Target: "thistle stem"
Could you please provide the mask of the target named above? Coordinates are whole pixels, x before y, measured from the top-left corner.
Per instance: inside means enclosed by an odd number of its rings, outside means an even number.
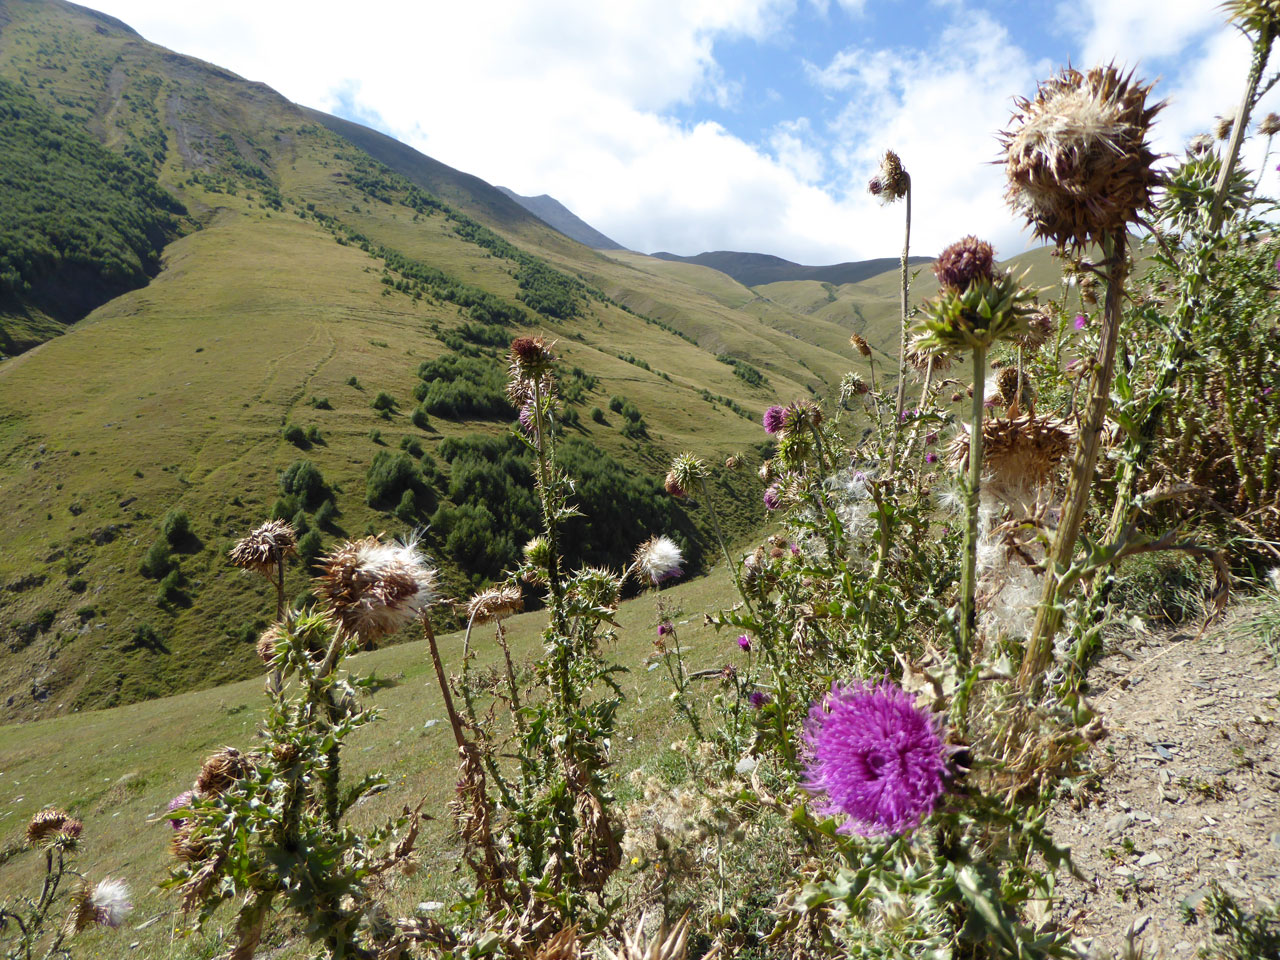
[[[1121,307],[1128,264],[1124,231],[1115,231],[1104,236],[1102,245],[1107,265],[1107,288],[1099,349],[1094,364],[1089,396],[1081,423],[1059,526],[1045,563],[1044,589],[1026,655],[1019,674],[1019,685],[1025,690],[1037,684],[1049,662],[1054,638],[1062,623],[1063,613],[1059,591],[1061,582],[1071,564],[1090,496],[1114,371],[1114,363],[1122,311]]]
[[[703,499],[711,518],[713,531],[738,590],[742,593],[740,574],[740,566],[733,561],[720,527],[717,514],[707,486],[705,477],[699,476],[698,480]]]
[[[1215,234],[1220,230],[1224,217],[1226,196],[1229,190],[1231,177],[1238,159],[1246,128],[1256,97],[1259,84],[1267,63],[1273,38],[1270,26],[1264,28],[1253,44],[1253,53],[1245,91],[1235,116],[1226,155],[1223,159],[1215,189],[1210,216],[1210,232]]]
[[[429,645],[429,649],[442,695],[442,698],[458,747],[462,748],[467,744],[462,731],[462,724],[455,708],[444,671],[435,636],[429,619],[424,613],[421,618],[424,633]]]
[[[910,176],[904,171],[903,175],[906,181],[905,200],[905,208],[904,243],[900,266],[901,322],[897,388],[894,419],[889,462],[889,472],[892,477],[895,470],[898,441],[905,401],[905,358],[907,339],[908,304],[909,288],[909,255],[911,220],[911,185]]]
[[[976,635],[976,561],[983,448],[984,390],[985,386],[984,373],[988,348],[984,346],[973,349],[973,369],[974,373],[968,473],[965,489],[966,522],[961,583],[961,599],[957,654],[957,663],[962,672],[968,669]]]

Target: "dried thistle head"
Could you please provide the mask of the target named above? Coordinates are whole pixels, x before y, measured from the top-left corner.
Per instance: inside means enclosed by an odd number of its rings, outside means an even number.
[[[1280,0],[1227,0],[1222,6],[1230,21],[1253,33],[1268,33],[1273,39],[1280,31]]]
[[[623,931],[623,938],[616,953],[608,947],[601,947],[605,960],[684,960],[687,955],[687,944],[689,925],[687,914],[671,929],[664,924],[652,938],[646,938],[644,929],[648,914],[642,914],[637,923],[634,932]],[[718,948],[713,948],[712,953],[705,955],[709,957],[718,952]]]
[[[883,204],[893,203],[906,195],[910,188],[910,176],[903,167],[899,157],[893,150],[887,150],[877,171],[868,182],[868,191]]]
[[[968,235],[944,249],[933,266],[934,273],[939,283],[943,288],[959,292],[963,291],[975,280],[993,280],[994,252],[990,243],[979,240],[976,236]]]
[[[257,572],[270,579],[274,579],[280,566],[289,557],[297,554],[297,533],[289,523],[279,520],[271,520],[261,525],[244,538],[238,541],[227,555],[232,565]]]
[[[217,796],[229,789],[235,782],[242,779],[252,771],[254,766],[252,758],[233,747],[225,747],[206,758],[195,784],[198,793],[207,796]]]
[[[1273,112],[1269,112],[1259,121],[1258,128],[1258,132],[1263,135],[1269,137],[1273,136],[1280,131],[1280,116]]]
[[[658,535],[650,538],[638,547],[633,560],[631,570],[638,581],[655,586],[667,579],[682,576],[684,558],[679,546],[666,535]]]
[[[522,592],[517,585],[508,583],[495,586],[475,595],[467,605],[466,611],[469,621],[478,624],[494,620],[500,620],[523,610],[524,604]]]
[[[864,337],[856,333],[850,335],[850,343],[857,351],[861,355],[865,358],[871,357],[872,353],[869,343]]]
[[[543,944],[533,955],[532,960],[580,960],[582,952],[577,926],[575,925],[560,930],[550,939]]]
[[[83,828],[83,822],[60,810],[48,808],[35,813],[26,828],[26,839],[29,846],[42,848],[71,845],[80,838]]]
[[[1039,350],[1048,342],[1053,330],[1053,322],[1048,313],[1037,311],[1027,316],[1027,329],[1025,333],[1013,341],[1025,351],[1033,352]]]
[[[1234,119],[1230,117],[1220,116],[1214,119],[1213,133],[1215,140],[1224,141],[1230,138],[1234,123]]]
[[[1110,233],[1121,231],[1151,205],[1152,193],[1160,178],[1153,166],[1157,158],[1146,141],[1153,119],[1164,103],[1147,104],[1150,88],[1110,65],[1082,73],[1069,67],[1040,84],[1034,99],[1017,98],[1009,129],[1001,135],[1008,184],[1006,198],[1012,208],[1025,217],[1036,236],[1054,241],[1060,249],[1080,250]]]
[[[212,845],[203,837],[194,834],[189,823],[185,823],[171,834],[169,845],[171,855],[177,860],[187,863],[198,863],[205,860],[209,856],[213,849]]]
[[[437,596],[438,572],[418,550],[416,541],[384,543],[374,536],[355,541],[346,541],[321,560],[321,573],[314,581],[320,599],[332,617],[365,648],[372,647],[380,638],[397,631],[418,617]]]
[[[907,348],[904,357],[907,364],[918,374],[923,374],[927,373],[932,360],[934,374],[949,370],[952,364],[952,356],[946,352],[930,349],[921,336],[915,336],[908,341]]]
[[[270,666],[275,661],[278,645],[284,634],[282,623],[276,622],[267,628],[260,636],[256,644],[256,650],[257,654],[264,664]]]
[[[1004,491],[1016,494],[1036,489],[1048,480],[1054,468],[1070,451],[1074,432],[1068,423],[1059,419],[1027,415],[1015,418],[990,418],[983,422],[983,460],[984,482],[995,485],[997,495]],[[952,464],[959,470],[967,469],[969,445],[968,425],[953,441],[948,451]]]
[[[993,399],[998,403],[1005,406],[1013,405],[1019,401],[1019,387],[1021,387],[1021,402],[1025,403],[1034,401],[1036,393],[1025,371],[1021,371],[1015,366],[1006,366],[1000,370],[996,378]]]

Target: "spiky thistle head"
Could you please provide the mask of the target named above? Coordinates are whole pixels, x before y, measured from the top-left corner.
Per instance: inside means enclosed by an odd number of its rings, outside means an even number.
[[[513,339],[510,349],[510,370],[513,378],[517,377],[524,380],[535,380],[551,370],[556,359],[549,344],[540,336],[526,336]]]
[[[866,382],[858,373],[852,371],[845,374],[841,380],[839,390],[839,399],[842,404],[856,397],[863,396],[869,392],[869,388]]]
[[[850,334],[850,344],[854,347],[857,352],[865,358],[870,358],[872,354],[871,348],[868,342],[864,337],[857,333]]]
[[[995,388],[993,392],[993,399],[998,403],[1005,406],[1011,406],[1019,401],[1019,387],[1021,387],[1021,402],[1026,403],[1035,399],[1036,393],[1025,371],[1020,372],[1017,366],[1006,366],[999,370],[995,378]]]
[[[1215,139],[1221,141],[1225,141],[1229,139],[1234,125],[1234,119],[1230,117],[1220,116],[1215,118],[1213,129],[1213,134]]]
[[[363,648],[373,647],[380,638],[397,631],[417,618],[437,597],[438,572],[419,550],[416,540],[384,542],[376,537],[367,537],[360,540],[343,542],[320,561],[321,573],[314,581],[320,601],[346,633],[356,639]]]
[[[605,960],[686,960],[689,923],[687,915],[672,928],[663,925],[652,938],[647,938],[644,931],[647,915],[642,913],[633,932],[623,931],[623,937],[616,952],[605,945],[601,947]]]
[[[521,578],[530,583],[540,584],[548,582],[552,553],[550,542],[545,537],[539,536],[527,541],[522,551],[524,561],[520,572]]]
[[[45,848],[73,846],[78,840],[83,830],[83,822],[60,810],[50,808],[39,811],[33,816],[26,827],[26,839],[28,844],[33,847]]]
[[[466,614],[470,622],[477,624],[503,619],[523,610],[524,605],[523,596],[519,586],[512,582],[495,586],[475,595],[466,606]]]
[[[195,784],[196,791],[203,796],[218,796],[249,774],[254,768],[253,758],[232,747],[225,747],[206,758]]]
[[[904,358],[907,364],[918,374],[926,374],[932,361],[934,374],[948,371],[952,364],[952,355],[940,350],[930,348],[922,336],[918,335],[911,338],[908,342]]]
[[[639,582],[655,586],[666,580],[682,575],[683,555],[678,545],[666,535],[658,535],[650,538],[639,546],[634,556],[631,571]]]
[[[1068,422],[1059,419],[1026,415],[1012,418],[989,418],[983,421],[983,483],[992,485],[994,493],[1020,496],[1025,492],[1034,490],[1049,480],[1054,469],[1070,452],[1075,432]],[[958,472],[967,469],[970,444],[967,424],[948,447],[948,456]]]
[[[622,581],[614,572],[601,567],[585,567],[578,571],[569,581],[566,591],[570,608],[576,613],[589,614],[611,614],[616,608],[621,598]]]
[[[962,292],[976,280],[992,281],[995,263],[993,246],[971,234],[944,249],[934,264],[933,269],[940,286],[947,290]]]
[[[977,274],[963,290],[944,286],[936,296],[923,302],[919,316],[912,326],[917,350],[960,353],[980,347],[985,349],[1001,339],[1014,339],[1026,333],[1034,294],[1008,271],[997,270],[991,279]]]
[[[1273,112],[1269,112],[1259,121],[1258,128],[1258,132],[1263,135],[1269,137],[1273,136],[1280,131],[1280,116]]]
[[[883,204],[893,203],[906,195],[910,187],[910,176],[903,167],[899,157],[893,150],[887,150],[877,171],[868,182],[868,191]]]
[[[665,483],[667,492],[676,497],[683,497],[698,486],[708,475],[708,470],[705,462],[691,453],[682,453],[673,458]]]
[[[1228,0],[1222,4],[1222,8],[1227,15],[1229,20],[1249,32],[1260,34],[1267,33],[1273,40],[1280,32],[1280,0]]]
[[[1032,352],[1037,351],[1047,343],[1053,331],[1053,321],[1048,313],[1041,311],[1034,311],[1027,316],[1027,331],[1013,341],[1022,349]]]
[[[824,699],[812,705],[803,737],[808,756],[803,787],[818,796],[821,813],[843,819],[839,831],[870,836],[896,835],[915,829],[932,810],[944,792],[948,772],[946,747],[939,722],[929,710],[916,706],[914,696],[887,682],[874,687],[859,682],[847,687],[834,683]]]
[[[277,622],[267,628],[259,637],[256,644],[256,650],[257,654],[264,664],[268,666],[272,665],[276,658],[280,641],[284,638],[285,633],[281,623]]]
[[[274,579],[281,564],[289,557],[297,554],[297,533],[290,524],[281,520],[271,520],[261,525],[244,538],[238,541],[228,553],[228,558],[232,565],[259,573],[270,579]]]
[[[1034,98],[1017,98],[1009,129],[1000,134],[1008,183],[1006,198],[1011,207],[1026,218],[1036,236],[1051,240],[1060,248],[1078,251],[1111,233],[1122,231],[1149,207],[1160,176],[1154,168],[1156,158],[1147,141],[1152,122],[1163,103],[1147,104],[1150,88],[1111,65],[1083,72],[1067,67],[1058,75],[1041,83]]]

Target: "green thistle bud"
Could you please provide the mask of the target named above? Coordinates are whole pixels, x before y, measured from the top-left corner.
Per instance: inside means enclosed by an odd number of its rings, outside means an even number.
[[[927,351],[964,351],[980,348],[986,349],[999,340],[1016,338],[1027,334],[1033,306],[1033,293],[1007,271],[997,273],[992,279],[977,277],[964,290],[944,289],[936,296],[921,305],[921,315],[914,325],[918,348]]]

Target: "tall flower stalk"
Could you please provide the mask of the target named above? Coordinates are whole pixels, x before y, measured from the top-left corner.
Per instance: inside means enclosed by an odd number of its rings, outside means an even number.
[[[878,171],[868,183],[868,192],[886,204],[904,200],[904,233],[900,267],[900,308],[901,316],[898,372],[893,430],[889,456],[889,474],[893,474],[896,467],[898,442],[905,404],[905,378],[909,293],[909,260],[911,217],[911,178],[895,152],[887,150]]]
[[[1094,269],[1108,284],[1099,347],[1093,362],[1089,390],[1061,518],[1047,557],[1043,592],[1018,681],[1024,689],[1037,684],[1051,657],[1053,640],[1062,623],[1064,611],[1060,587],[1071,565],[1090,498],[1102,431],[1109,403],[1127,269],[1127,229],[1151,206],[1152,192],[1159,180],[1147,138],[1153,119],[1164,104],[1146,102],[1151,88],[1111,65],[1082,73],[1069,67],[1040,85],[1034,98],[1017,100],[1010,129],[1002,134],[1010,206],[1023,215],[1036,234],[1079,257],[1092,247],[1101,246],[1103,263]]]

